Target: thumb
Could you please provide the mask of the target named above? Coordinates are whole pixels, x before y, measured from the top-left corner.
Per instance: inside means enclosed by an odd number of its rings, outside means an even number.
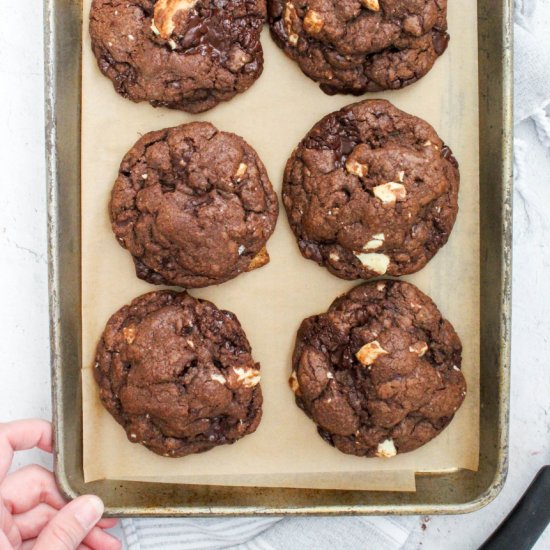
[[[104,510],[104,506],[101,500],[97,496],[89,495],[77,498],[68,504],[58,512],[40,534],[32,550],[73,550],[77,549],[82,541],[101,518]]]

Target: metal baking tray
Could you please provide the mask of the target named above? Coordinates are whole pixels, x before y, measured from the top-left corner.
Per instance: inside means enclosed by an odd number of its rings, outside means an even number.
[[[82,459],[81,354],[80,164],[81,54],[82,4],[75,0],[45,0],[46,129],[48,196],[49,272],[53,414],[55,429],[55,473],[62,492],[70,499],[85,493],[95,493],[104,500],[109,516],[171,516],[411,514],[450,514],[472,512],[487,504],[497,496],[505,481],[508,463],[508,417],[509,413],[512,204],[512,45],[511,0],[479,0],[478,5],[479,33],[479,60],[481,195],[481,398],[480,467],[478,472],[464,471],[418,475],[416,493],[218,487],[110,481],[84,482]]]

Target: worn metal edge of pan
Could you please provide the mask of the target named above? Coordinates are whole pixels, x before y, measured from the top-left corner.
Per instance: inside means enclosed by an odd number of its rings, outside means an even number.
[[[480,53],[480,140],[481,172],[482,291],[481,326],[482,347],[481,390],[482,402],[480,471],[417,475],[417,493],[338,491],[216,487],[107,481],[84,484],[82,466],[82,427],[80,373],[81,361],[80,328],[80,104],[82,3],[69,0],[46,0],[44,5],[45,27],[46,137],[47,162],[48,232],[52,392],[55,447],[54,454],[55,474],[61,490],[69,499],[85,493],[96,493],[105,500],[107,515],[122,517],[186,516],[452,514],[472,512],[488,504],[497,496],[505,482],[508,464],[508,436],[510,357],[512,236],[512,0],[478,2]],[[487,241],[490,234],[499,236],[496,244]]]

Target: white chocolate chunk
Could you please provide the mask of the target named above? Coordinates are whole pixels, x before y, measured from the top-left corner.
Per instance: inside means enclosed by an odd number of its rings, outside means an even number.
[[[394,203],[398,200],[403,200],[407,197],[407,192],[405,187],[402,183],[388,182],[388,183],[377,186],[373,188],[373,192],[376,198],[380,200],[385,204]]]
[[[244,245],[240,245],[238,249],[238,253],[240,257],[245,251],[246,250]]]
[[[247,271],[252,271],[256,269],[260,268],[268,264],[270,260],[270,258],[266,247],[264,247],[252,260],[248,267]]]
[[[295,371],[292,371],[292,373],[289,379],[289,383],[290,387],[295,394],[299,393],[300,386],[298,381],[297,376]]]
[[[435,150],[439,150],[439,147],[431,142],[432,141],[428,140],[422,144],[426,147],[432,147],[432,145]]]
[[[134,326],[131,326],[123,328],[123,335],[127,343],[131,345],[135,340],[136,334],[136,327]]]
[[[375,250],[381,247],[384,243],[385,239],[385,235],[382,233],[374,235],[373,235],[372,239],[368,242],[367,242],[363,248],[364,251],[368,251]]]
[[[237,381],[242,383],[243,386],[247,388],[252,388],[259,384],[261,379],[260,373],[258,370],[254,369],[235,368],[233,369],[237,377]]]
[[[386,286],[386,284],[382,282],[378,282],[380,283],[377,283],[377,290],[381,292],[381,291],[385,290]]]
[[[380,344],[377,340],[371,342],[364,345],[356,354],[357,359],[365,366],[371,365],[375,362],[377,358],[383,355],[387,355],[389,352],[382,348]]]
[[[338,261],[340,260],[340,256],[336,253],[335,252],[331,252],[329,256],[329,258],[333,261]]]
[[[220,374],[215,374],[211,376],[211,380],[219,383],[225,386],[226,380],[224,376]]]
[[[357,254],[356,252],[356,256],[362,264],[364,266],[373,272],[380,275],[384,275],[387,271],[390,263],[390,258],[384,254],[378,253],[363,253]]]
[[[397,450],[394,443],[392,439],[388,439],[383,442],[379,444],[376,452],[376,456],[382,458],[389,458],[393,457],[397,455]]]
[[[380,9],[379,0],[361,0],[362,5],[368,9],[372,11],[378,12]]]
[[[159,0],[155,3],[154,12],[154,16],[151,28],[154,33],[160,35],[162,38],[167,39],[171,36],[175,28],[175,17],[178,12],[182,11],[187,12],[191,11],[198,2],[198,0]]]
[[[368,165],[360,163],[353,159],[349,159],[346,163],[346,168],[347,172],[351,174],[361,178],[365,177],[369,173],[369,169]]]
[[[426,342],[420,341],[419,341],[409,347],[409,351],[415,354],[419,356],[417,357],[422,357],[425,355],[429,348]]]
[[[307,33],[311,35],[315,35],[320,33],[324,26],[324,21],[319,13],[313,10],[308,10],[305,16],[303,24],[304,28]]]
[[[284,15],[284,19],[285,29],[287,33],[289,42],[292,46],[296,46],[299,40],[299,35],[293,31],[293,22],[297,17],[296,9],[292,1],[288,1],[285,6]]]
[[[368,251],[375,250],[379,248],[384,244],[384,240],[372,239],[364,246],[363,250]]]
[[[240,182],[242,179],[246,174],[248,170],[248,165],[244,163],[240,163],[240,164],[237,171],[235,175],[236,182]]]
[[[153,17],[151,25],[151,29],[156,36],[160,36],[160,32],[158,28],[156,27],[155,22]]]
[[[398,174],[398,178],[401,183],[404,181],[405,173],[404,171],[400,171]]]

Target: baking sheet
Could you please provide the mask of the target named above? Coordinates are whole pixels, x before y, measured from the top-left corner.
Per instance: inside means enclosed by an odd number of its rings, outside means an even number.
[[[83,419],[84,471],[86,481],[112,479],[223,485],[243,485],[382,490],[414,490],[414,472],[435,472],[463,468],[477,470],[479,442],[479,250],[477,31],[476,1],[470,0],[449,5],[451,47],[424,79],[403,91],[365,96],[387,98],[398,107],[429,121],[453,150],[460,163],[462,181],[459,218],[449,243],[422,272],[406,278],[432,297],[460,334],[464,345],[463,370],[470,388],[465,402],[449,428],[422,449],[387,460],[345,456],[321,441],[312,422],[296,407],[287,381],[296,330],[304,317],[326,310],[334,298],[355,285],[334,277],[310,261],[302,259],[282,210],[276,232],[268,244],[271,264],[218,287],[191,291],[194,296],[205,298],[237,314],[251,342],[256,360],[261,361],[265,414],[257,432],[234,445],[218,448],[204,454],[175,460],[159,457],[127,441],[124,432],[101,406],[92,376],[95,345],[110,315],[137,296],[157,288],[136,279],[131,256],[118,245],[110,229],[107,207],[110,191],[123,155],[144,132],[196,120],[208,120],[222,130],[236,132],[253,145],[264,161],[276,190],[280,193],[282,174],[287,158],[303,136],[324,115],[355,100],[346,96],[327,97],[273,44],[266,29],[263,36],[266,64],[263,76],[246,94],[199,116],[132,103],[116,95],[109,80],[101,76],[90,50],[87,23],[90,0],[84,1],[84,32],[82,130],[82,225]]]

